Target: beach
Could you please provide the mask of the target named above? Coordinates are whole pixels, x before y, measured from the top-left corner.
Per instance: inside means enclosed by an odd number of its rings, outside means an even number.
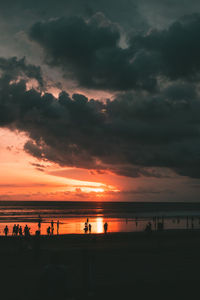
[[[147,233],[142,232],[134,233],[117,233],[82,235],[62,235],[49,237],[45,236],[39,237],[39,243],[34,236],[27,241],[19,237],[0,237],[0,252],[1,266],[0,287],[3,295],[7,295],[2,299],[46,299],[50,299],[46,292],[49,288],[47,283],[52,281],[56,286],[57,275],[54,271],[55,266],[62,266],[66,273],[66,293],[65,298],[59,297],[59,299],[124,299],[128,297],[137,297],[141,299],[152,296],[156,299],[168,299],[174,297],[180,298],[186,295],[190,298],[198,289],[200,282],[200,230],[169,230],[168,231]],[[44,269],[50,266],[51,277],[49,282],[45,277]]]

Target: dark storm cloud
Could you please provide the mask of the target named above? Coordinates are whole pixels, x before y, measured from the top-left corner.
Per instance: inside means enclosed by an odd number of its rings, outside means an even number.
[[[23,20],[17,24],[19,29],[21,24],[29,23],[31,21],[38,19],[44,19],[53,18],[61,16],[68,16],[77,15],[81,16],[90,17],[98,12],[103,12],[109,19],[113,21],[121,24],[126,27],[134,27],[141,31],[143,27],[146,26],[145,22],[145,18],[139,13],[137,0],[117,0],[119,1],[111,0],[100,0],[102,1],[94,0],[42,0],[44,1],[36,0],[35,1],[29,0],[9,0],[6,2],[0,1],[0,15],[7,17],[14,16],[15,20],[23,16]]]
[[[178,79],[191,80],[199,80],[200,60],[199,56],[200,48],[200,15],[196,14],[190,16],[186,16],[175,22],[167,30],[152,30],[146,34],[141,34],[133,37],[128,40],[128,47],[122,48],[119,46],[120,34],[119,28],[114,24],[110,22],[101,15],[97,15],[86,21],[82,17],[62,18],[52,20],[45,22],[39,22],[32,26],[29,34],[31,39],[35,41],[42,46],[46,55],[46,63],[52,66],[57,66],[61,68],[65,76],[75,79],[81,87],[96,89],[117,90],[122,90],[141,89],[150,91],[154,91],[158,86],[158,80],[163,77],[166,80],[174,80]]]
[[[30,38],[36,41],[46,50],[46,63],[52,66],[60,66],[64,72],[65,76],[77,80],[81,86],[89,88],[104,89],[128,89],[138,85],[136,72],[128,61],[131,59],[131,53],[125,49],[119,48],[120,32],[118,27],[105,19],[102,15],[96,15],[87,22],[81,17],[62,18],[43,23],[36,23],[31,29],[30,34]],[[146,82],[141,82],[141,85],[146,85]]]
[[[0,71],[1,69],[3,73],[3,77],[6,77],[7,81],[9,78],[13,80],[17,79],[20,75],[26,76],[30,79],[36,79],[41,87],[43,87],[43,80],[41,72],[41,68],[39,66],[35,66],[31,64],[27,64],[25,58],[19,59],[18,59],[15,57],[14,57],[7,59],[0,57]]]
[[[18,73],[22,79],[25,72],[26,77],[38,79],[38,73],[28,72],[29,67],[32,71],[33,66],[23,63],[21,68],[15,68],[22,63],[14,58],[0,64],[1,73],[0,84],[0,126],[19,130],[27,133],[30,139],[24,147],[27,152],[42,161],[52,161],[64,166],[72,166],[90,169],[103,170],[109,170],[120,175],[136,177],[141,176],[149,176],[162,177],[159,168],[169,168],[179,174],[197,178],[200,177],[199,167],[200,163],[200,134],[199,130],[200,122],[200,99],[195,85],[189,83],[183,86],[182,82],[172,83],[155,95],[146,95],[142,93],[126,93],[116,96],[115,100],[104,103],[90,99],[80,94],[69,96],[66,92],[62,92],[57,99],[50,94],[37,91],[33,89],[27,91],[26,84],[26,79],[16,80]],[[15,61],[12,74],[10,61]],[[184,95],[180,94],[184,87]]]
[[[159,66],[158,71],[161,75],[165,75],[171,79],[183,78],[195,80],[194,79],[200,80],[198,79],[200,78],[195,76],[199,74],[200,66],[200,59],[199,55],[200,47],[200,14],[195,14],[186,16],[173,23],[167,30],[157,31],[159,30],[153,30],[145,36],[138,37],[132,40],[132,47],[141,50],[142,49],[149,52],[153,58],[153,55],[157,57],[157,63],[159,60]]]

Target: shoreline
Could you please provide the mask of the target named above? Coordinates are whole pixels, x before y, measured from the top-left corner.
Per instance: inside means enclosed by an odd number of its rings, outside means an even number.
[[[136,236],[146,237],[163,236],[184,235],[193,235],[200,234],[200,228],[192,228],[194,229],[189,228],[187,229],[172,229],[156,230],[152,230],[152,232],[148,233],[144,231],[116,232],[109,232],[109,230],[106,234],[104,233],[75,233],[57,234],[49,235],[45,234],[41,234],[38,236],[42,238],[53,239],[63,239],[73,237],[80,238],[85,237],[83,238],[89,237],[87,238],[97,237],[95,238],[102,237],[124,237],[124,238],[133,236],[138,237]],[[0,235],[0,239],[4,238],[6,239],[25,238],[25,236],[13,235],[4,236],[6,235]],[[37,236],[32,234],[31,233],[30,238],[33,238]]]

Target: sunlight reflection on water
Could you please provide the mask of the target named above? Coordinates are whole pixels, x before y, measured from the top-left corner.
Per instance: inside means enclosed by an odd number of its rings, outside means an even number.
[[[90,217],[87,224],[91,224],[92,231],[90,232],[99,234],[104,232],[104,223],[107,222],[108,224],[108,232],[134,232],[143,231],[147,223],[150,222],[152,223],[152,229],[155,230],[155,224],[151,218],[141,219],[110,218],[99,216],[95,217]],[[57,234],[57,220],[59,219],[59,234],[84,234],[84,228],[87,218],[83,217],[61,218],[53,218],[54,224],[54,234]],[[164,229],[181,229],[192,228],[196,229],[200,228],[200,218],[189,219],[187,224],[187,218],[166,218],[164,221]],[[35,231],[38,230],[38,223],[35,221],[28,221],[18,222],[15,220],[10,220],[7,222],[4,221],[0,223],[0,235],[3,235],[3,230],[6,225],[8,225],[9,231],[9,235],[13,234],[12,233],[12,228],[14,224],[18,224],[23,227],[27,224],[30,229],[31,234],[35,234]],[[51,219],[43,218],[41,225],[41,234],[46,234],[48,226],[51,226]]]

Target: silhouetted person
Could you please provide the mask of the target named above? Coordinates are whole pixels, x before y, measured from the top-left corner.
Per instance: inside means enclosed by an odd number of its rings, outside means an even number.
[[[106,235],[108,227],[108,224],[107,221],[104,225],[104,232]]]
[[[51,235],[53,235],[54,229],[54,221],[52,219],[51,224]]]
[[[59,225],[60,223],[58,219],[57,224],[57,236],[59,233]]]
[[[88,228],[87,223],[85,223],[84,232],[87,233],[88,232]]]
[[[47,229],[47,235],[50,236],[51,230],[50,225]]]
[[[20,225],[19,230],[19,235],[22,236],[23,235],[22,231],[22,227]]]
[[[87,224],[89,222],[89,218],[87,218]]]
[[[14,224],[13,228],[12,235],[16,235],[16,224]]]
[[[30,228],[28,228],[27,224],[24,229],[24,232],[25,238],[29,238],[30,234]]]
[[[39,214],[38,219],[38,228],[40,231],[41,225],[41,216]]]
[[[19,224],[17,224],[16,229],[16,235],[18,235],[19,231]]]
[[[52,229],[54,226],[54,221],[52,219],[51,224]]]
[[[5,236],[9,235],[8,234],[8,230],[9,232],[7,224],[4,229]]]
[[[89,224],[89,233],[91,233],[91,230],[92,226],[93,225]]]

